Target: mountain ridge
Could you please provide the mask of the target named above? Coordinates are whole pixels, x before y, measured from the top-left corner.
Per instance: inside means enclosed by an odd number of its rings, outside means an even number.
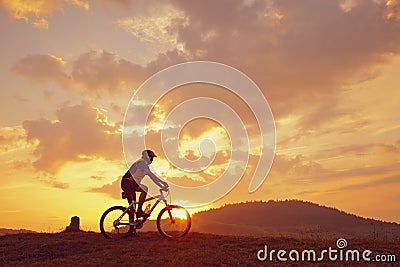
[[[339,209],[301,200],[271,200],[267,201],[256,201],[236,203],[230,203],[220,207],[194,213],[192,216],[192,226],[191,231],[221,235],[262,236],[316,237],[328,238],[341,236],[350,237],[357,237],[377,239],[389,239],[400,240],[400,224],[393,222],[387,222],[380,220],[370,218],[366,218],[339,210]],[[14,229],[0,228],[0,236],[13,234],[26,233],[37,233],[34,231],[23,229]],[[151,220],[144,224],[142,231],[157,231],[154,220]]]
[[[302,236],[306,235],[315,236],[324,236],[329,237],[341,235],[356,237],[367,237],[392,239],[400,238],[400,224],[362,217],[358,215],[348,213],[338,209],[300,200],[287,200],[277,201],[271,200],[269,201],[257,201],[227,204],[221,207],[199,212],[193,214],[193,230],[201,232],[210,233],[242,235],[283,235]]]
[[[13,234],[19,234],[32,233],[36,233],[38,232],[30,230],[24,229],[14,229],[4,228],[0,228],[0,236],[8,235]]]

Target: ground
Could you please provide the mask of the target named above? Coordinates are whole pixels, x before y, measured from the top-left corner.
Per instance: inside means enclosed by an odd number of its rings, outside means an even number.
[[[44,233],[7,235],[0,238],[0,266],[135,266],[254,266],[302,266],[306,265],[319,266],[343,266],[345,262],[332,262],[327,259],[321,262],[281,262],[274,258],[274,262],[267,261],[259,261],[256,253],[267,245],[269,250],[274,249],[296,250],[313,249],[318,252],[329,247],[337,249],[335,239],[316,239],[308,238],[300,239],[288,237],[247,237],[223,236],[191,232],[185,238],[175,241],[164,240],[157,232],[143,232],[137,237],[121,240],[106,240],[100,233],[80,232],[78,233],[66,233],[48,234]],[[348,249],[370,250],[374,253],[395,254],[397,262],[385,266],[399,266],[400,249],[396,241],[357,239],[348,239]],[[365,262],[346,262],[348,266],[365,266]],[[380,263],[371,265],[382,266]]]

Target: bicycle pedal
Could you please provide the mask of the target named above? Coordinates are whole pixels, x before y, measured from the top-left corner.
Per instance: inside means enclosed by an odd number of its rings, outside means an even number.
[[[137,229],[141,229],[143,225],[143,220],[137,219],[135,222],[135,228]]]

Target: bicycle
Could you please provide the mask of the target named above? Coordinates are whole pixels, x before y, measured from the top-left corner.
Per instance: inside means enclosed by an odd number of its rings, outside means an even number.
[[[189,232],[191,225],[191,218],[189,212],[182,206],[169,204],[164,194],[164,191],[169,194],[169,188],[162,188],[159,195],[147,198],[145,201],[146,202],[156,199],[156,202],[151,206],[147,216],[135,219],[137,201],[134,200],[128,207],[118,206],[114,206],[106,210],[101,217],[100,222],[100,230],[104,237],[108,239],[117,239],[123,237],[132,227],[135,234],[136,234],[136,230],[141,229],[157,205],[162,202],[166,205],[159,213],[157,217],[156,223],[158,231],[164,238],[171,239],[175,239],[183,237]],[[122,199],[126,198],[123,191],[122,193]]]

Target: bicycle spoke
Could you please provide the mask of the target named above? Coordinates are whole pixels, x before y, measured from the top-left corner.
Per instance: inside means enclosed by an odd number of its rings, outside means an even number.
[[[129,231],[130,227],[130,222],[129,215],[130,214],[126,213],[121,217],[126,208],[117,206],[119,207],[113,207],[107,210],[103,215],[100,222],[100,228],[103,235],[107,238],[111,239],[118,238],[122,236]]]
[[[189,214],[183,207],[172,205],[163,209],[160,213],[157,219],[157,226],[159,231],[164,237],[169,238],[177,238],[182,237],[187,234],[190,228],[191,224],[191,219]]]

